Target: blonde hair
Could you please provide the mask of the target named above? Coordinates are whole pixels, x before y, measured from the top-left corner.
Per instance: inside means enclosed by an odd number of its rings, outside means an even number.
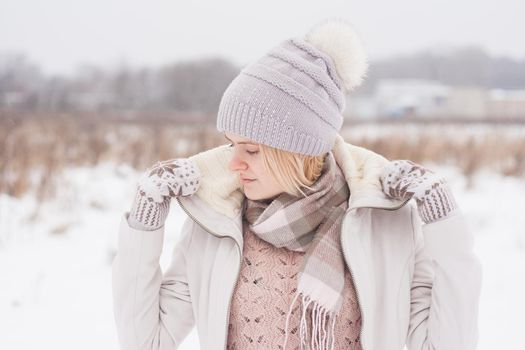
[[[294,196],[307,196],[302,190],[302,188],[311,189],[311,185],[316,181],[321,174],[323,166],[327,153],[317,156],[310,156],[286,151],[265,145],[266,144],[259,144],[264,166],[268,172],[280,184],[284,191]]]

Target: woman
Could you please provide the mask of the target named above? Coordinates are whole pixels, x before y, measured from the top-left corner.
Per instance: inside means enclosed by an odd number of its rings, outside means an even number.
[[[202,349],[404,349],[475,349],[478,335],[477,319],[482,267],[473,252],[473,237],[446,182],[428,169],[407,160],[390,162],[375,152],[346,143],[338,133],[343,122],[344,94],[360,84],[368,66],[359,41],[348,22],[333,19],[316,25],[304,38],[287,39],[241,72],[225,90],[218,110],[217,128],[231,142],[186,158],[162,162],[149,169],[139,181],[132,209],[124,214],[120,225],[118,253],[113,265],[114,312],[122,349],[176,349],[195,325]],[[175,246],[169,268],[163,273],[159,266],[165,220],[173,197],[189,216],[182,225],[181,238]]]

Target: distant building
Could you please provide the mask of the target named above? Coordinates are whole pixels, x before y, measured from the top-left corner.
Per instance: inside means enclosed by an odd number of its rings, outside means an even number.
[[[494,89],[489,92],[488,106],[487,111],[489,118],[498,120],[513,119],[520,119],[525,120],[525,90],[508,90]]]
[[[436,81],[415,79],[389,79],[380,81],[377,86],[374,94],[374,98],[377,106],[377,113],[379,117],[392,117],[397,118],[410,116],[429,117],[438,117],[447,115],[448,111],[447,106],[447,102],[451,88]]]
[[[416,79],[387,79],[379,81],[373,94],[367,95],[348,93],[345,117],[352,119],[369,119],[389,117],[392,118],[415,117],[440,117],[448,115],[449,111],[447,105],[449,97],[451,93],[451,88],[436,81]]]
[[[488,90],[484,88],[475,86],[448,86],[436,81],[415,79],[389,79],[379,81],[374,92],[368,95],[348,93],[345,114],[345,118],[354,119],[396,118],[410,117],[436,119],[442,118],[451,119],[490,119],[501,120],[520,119],[525,120],[525,90],[506,90],[498,89]]]
[[[358,120],[367,119],[372,119],[376,118],[378,114],[377,109],[377,104],[374,96],[361,94],[355,94],[349,93],[346,99],[346,107],[344,113],[344,117],[348,119]]]

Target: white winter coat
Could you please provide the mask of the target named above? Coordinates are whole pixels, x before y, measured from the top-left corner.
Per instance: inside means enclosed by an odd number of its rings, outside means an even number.
[[[473,251],[473,236],[461,211],[455,215],[429,224],[422,224],[414,200],[402,201],[388,199],[381,190],[379,177],[387,159],[369,150],[346,143],[339,134],[333,150],[336,161],[343,171],[350,189],[349,206],[342,223],[341,238],[343,253],[355,285],[362,317],[361,341],[363,350],[378,350],[415,349],[464,350],[475,349],[478,337],[478,307],[482,276],[481,264]],[[158,265],[163,243],[164,227],[154,231],[135,230],[127,224],[127,211],[122,217],[119,231],[118,252],[113,264],[113,284],[114,312],[121,349],[176,349],[193,327],[197,327],[201,349],[226,349],[230,302],[240,268],[243,243],[240,206],[244,197],[238,177],[227,168],[232,149],[223,145],[189,157],[196,161],[203,175],[198,193],[188,197],[179,197],[176,201],[188,215],[185,220],[168,269],[163,273]]]

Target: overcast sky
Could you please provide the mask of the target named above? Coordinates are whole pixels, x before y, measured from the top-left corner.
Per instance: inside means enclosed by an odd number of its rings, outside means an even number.
[[[461,45],[480,45],[493,54],[525,59],[525,0],[519,0],[345,0],[263,0],[259,1],[239,0],[218,0],[212,1],[178,0],[0,0],[0,52],[23,52],[48,73],[71,73],[81,63],[112,66],[123,62],[133,66],[155,66],[183,59],[217,55],[230,59],[240,65],[244,65],[257,58],[274,45],[288,37],[305,34],[312,25],[325,18],[335,16],[344,17],[356,26],[371,60],[395,54],[408,53],[427,48],[437,48]]]

